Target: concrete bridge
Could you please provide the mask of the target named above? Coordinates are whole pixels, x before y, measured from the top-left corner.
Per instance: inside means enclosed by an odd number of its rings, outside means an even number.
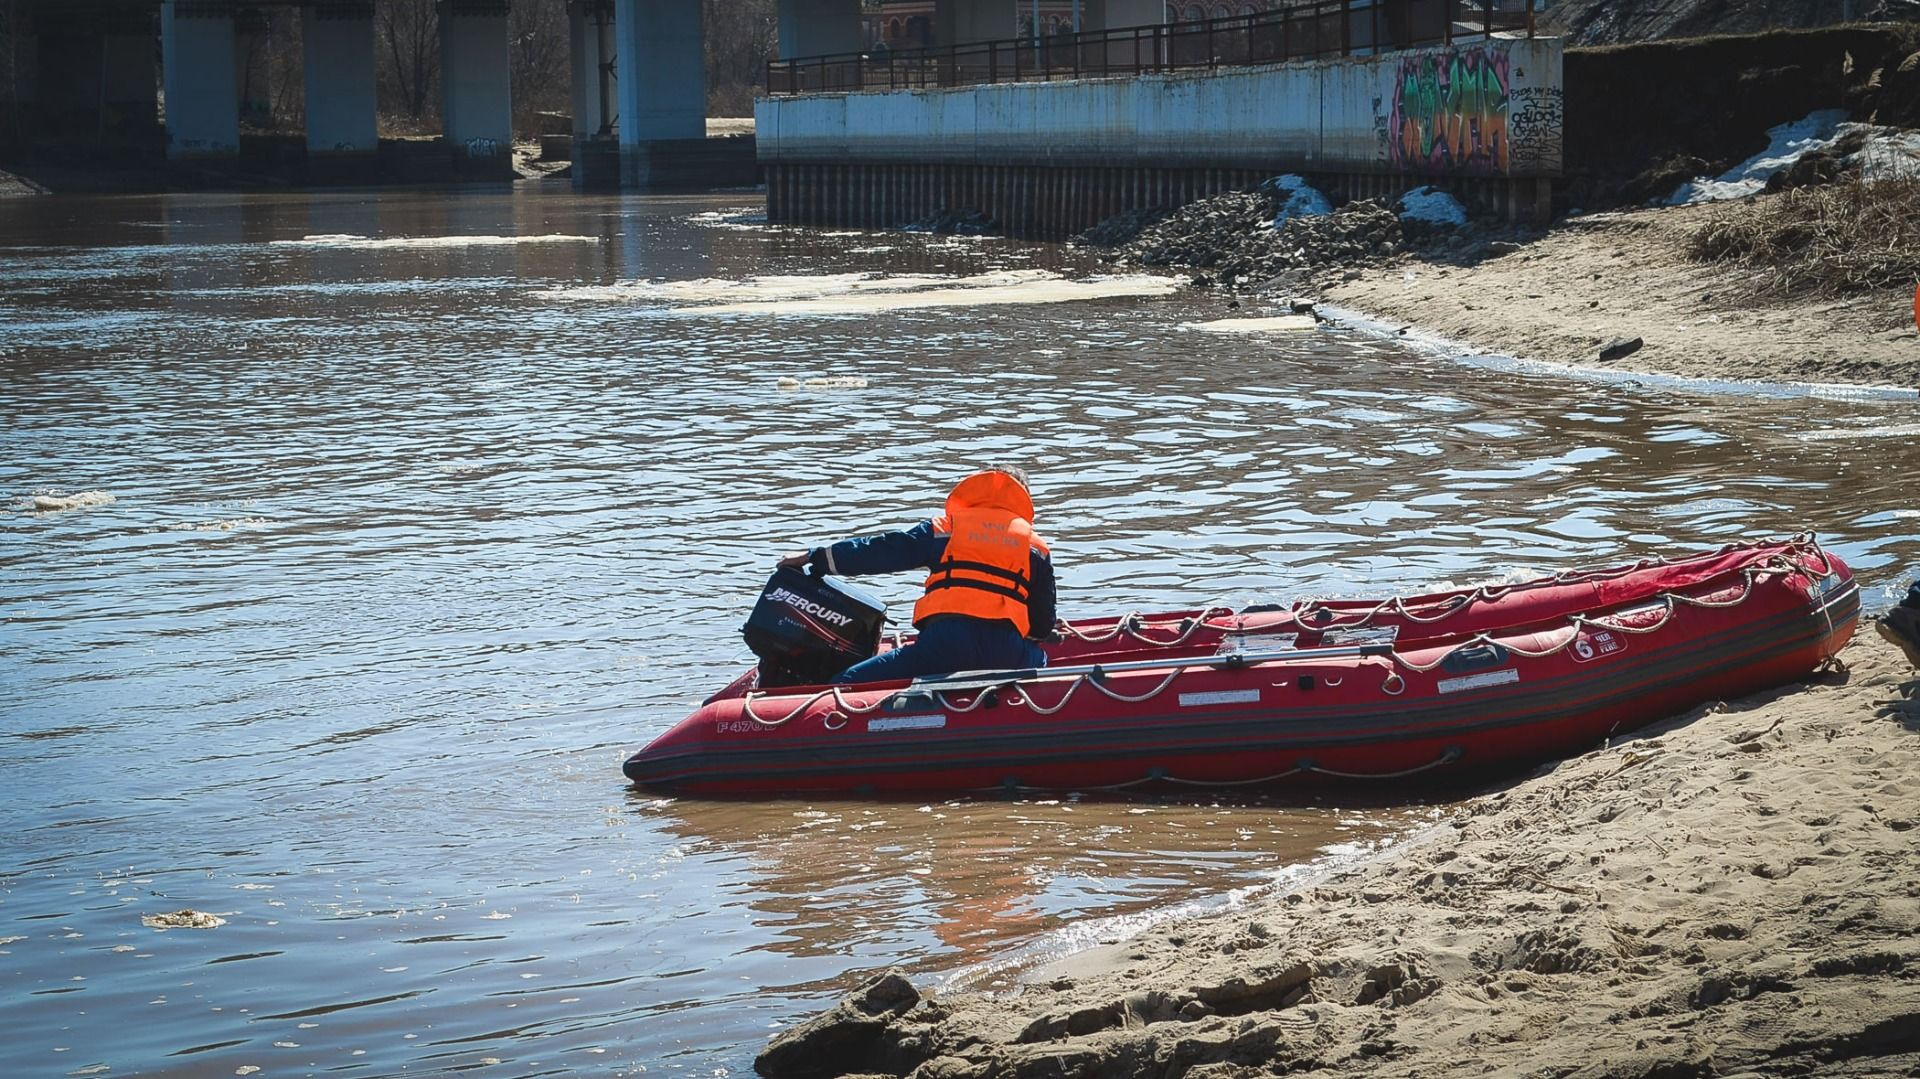
[[[575,185],[643,189],[711,187],[751,180],[756,145],[773,221],[892,226],[944,209],[983,209],[1016,235],[1064,236],[1117,211],[1177,203],[1284,171],[1307,173],[1336,195],[1389,195],[1427,181],[1514,218],[1546,216],[1562,165],[1560,42],[1532,35],[1532,0],[1284,0],[1244,16],[1172,22],[1166,0],[1077,0],[1074,33],[1023,37],[1021,15],[1038,20],[1034,0],[919,0],[934,48],[873,48],[860,0],[778,0],[778,53],[756,112],[756,141],[707,139],[702,0],[568,0]],[[377,130],[374,16],[385,0],[0,0],[7,54],[0,57],[0,149],[30,126],[43,136],[105,129],[110,119],[163,134],[168,161],[217,166],[241,155],[239,58],[271,6],[298,8],[303,32],[306,121],[303,177],[367,179],[384,147]],[[510,176],[513,123],[508,0],[438,0],[443,132],[434,149],[459,177]],[[731,166],[712,149],[728,141],[741,151]]]
[[[250,35],[261,33],[265,8],[291,7],[300,9],[306,108],[306,150],[311,172],[352,174],[352,165],[378,152],[374,8],[385,0],[0,0],[11,55],[0,88],[0,122],[10,118],[16,142],[88,133],[112,119],[122,128],[160,125],[167,159],[215,164],[240,152],[239,64]],[[644,163],[650,142],[698,139],[706,135],[701,0],[572,0],[569,6],[575,132],[584,141],[615,138],[626,159]],[[513,137],[507,0],[438,0],[443,144],[469,175],[509,174]]]
[[[306,109],[305,176],[361,178],[381,148],[376,115],[374,14],[387,0],[0,0],[0,150],[113,129],[162,133],[167,160],[216,168],[237,158],[241,148],[240,66],[251,38],[264,32],[264,11],[296,7],[301,18]],[[701,0],[568,0],[576,184],[637,188],[700,186],[712,158],[706,152],[704,47]],[[462,177],[510,176],[513,137],[508,0],[438,0],[442,129],[441,145]],[[860,0],[779,0],[778,53],[784,59],[867,48]],[[1013,37],[1018,18],[1013,0],[931,0],[933,34],[945,44]],[[1160,21],[1162,0],[1080,0],[1084,26]]]

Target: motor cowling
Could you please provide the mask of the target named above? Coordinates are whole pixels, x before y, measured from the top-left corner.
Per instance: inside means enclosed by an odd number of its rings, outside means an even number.
[[[876,599],[842,581],[781,567],[770,577],[742,631],[746,643],[759,659],[760,688],[825,683],[840,671],[877,653],[885,617],[885,606]]]

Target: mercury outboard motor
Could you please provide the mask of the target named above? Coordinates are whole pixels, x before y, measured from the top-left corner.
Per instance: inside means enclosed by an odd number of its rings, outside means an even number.
[[[758,686],[764,688],[825,683],[840,671],[877,653],[885,615],[884,604],[845,583],[781,567],[769,580],[742,631],[747,645],[760,658]]]

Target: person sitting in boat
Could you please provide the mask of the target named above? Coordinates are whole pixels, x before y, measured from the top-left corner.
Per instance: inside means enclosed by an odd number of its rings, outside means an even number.
[[[955,486],[946,501],[946,513],[903,530],[850,539],[782,557],[778,564],[789,569],[810,565],[818,572],[854,576],[922,568],[931,570],[912,619],[920,634],[913,643],[878,655],[841,671],[833,681],[843,684],[896,680],[966,670],[1002,670],[1043,666],[1046,658],[1035,642],[1046,639],[1055,625],[1056,584],[1048,546],[1032,529],[1033,507],[1026,473],[1016,466],[998,465],[966,477]]]

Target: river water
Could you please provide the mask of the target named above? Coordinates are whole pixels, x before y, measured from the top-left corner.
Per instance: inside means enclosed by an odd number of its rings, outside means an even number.
[[[1434,810],[1214,799],[697,802],[629,789],[618,763],[743,667],[737,628],[773,557],[793,547],[919,520],[970,466],[1008,458],[1032,469],[1069,616],[1302,596],[1368,594],[1618,561],[1812,528],[1855,566],[1875,607],[1916,562],[1911,398],[1599,382],[1450,359],[1343,329],[1212,332],[1201,324],[1276,312],[1160,279],[1110,274],[1082,252],[996,240],[769,229],[748,198],[617,198],[523,185],[512,193],[201,196],[0,201],[0,834],[0,1074],[187,1076],[247,1074],[744,1074],[766,1036],[879,969],[995,987],[1020,960],[1118,936],[1176,910],[1222,906],[1288,876],[1381,847]],[[141,918],[187,908],[220,916],[217,928],[154,930]],[[34,513],[32,495],[92,493],[99,504]],[[876,582],[904,614],[914,581]]]

